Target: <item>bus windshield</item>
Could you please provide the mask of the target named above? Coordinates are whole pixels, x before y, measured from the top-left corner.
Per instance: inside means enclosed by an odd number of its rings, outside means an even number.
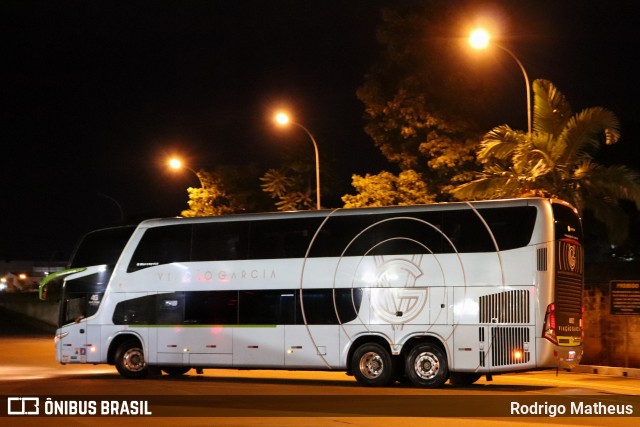
[[[61,300],[59,319],[59,325],[64,325],[95,314],[100,304],[116,263],[125,246],[135,229],[133,225],[99,230],[89,233],[82,239],[77,247],[67,270],[63,270],[55,277],[41,285],[41,299],[54,296]],[[65,277],[77,273],[82,273],[82,276],[71,279]]]
[[[115,265],[124,247],[136,228],[132,226],[121,227],[99,230],[88,234],[83,238],[75,251],[70,263],[69,268],[80,268],[95,265]]]

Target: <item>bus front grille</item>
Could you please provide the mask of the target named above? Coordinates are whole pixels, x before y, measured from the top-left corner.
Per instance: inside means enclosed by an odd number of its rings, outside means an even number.
[[[525,290],[513,290],[479,297],[479,323],[529,323],[530,319],[529,308],[529,291]]]

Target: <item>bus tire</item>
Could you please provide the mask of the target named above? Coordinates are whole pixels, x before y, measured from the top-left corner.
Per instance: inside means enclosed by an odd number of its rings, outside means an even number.
[[[131,379],[136,379],[148,377],[149,369],[146,363],[142,347],[139,341],[135,339],[131,339],[123,342],[117,349],[115,355],[115,365],[118,371],[123,377]]]
[[[424,388],[435,388],[440,387],[448,380],[448,366],[445,353],[438,345],[431,343],[422,343],[416,345],[409,353],[406,358],[405,369],[405,373],[412,383],[416,386]]]
[[[163,372],[170,376],[180,376],[187,373],[191,368],[189,367],[165,367],[161,368]]]
[[[356,380],[362,385],[372,387],[380,387],[390,385],[395,379],[392,357],[386,349],[381,345],[377,343],[366,343],[357,348],[353,353],[351,366]]]
[[[461,372],[457,373],[451,372],[449,378],[450,383],[454,386],[467,386],[472,384],[476,382],[482,375],[477,373]]]

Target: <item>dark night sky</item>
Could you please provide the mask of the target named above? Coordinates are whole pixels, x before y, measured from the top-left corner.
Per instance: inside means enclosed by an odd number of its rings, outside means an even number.
[[[174,216],[186,207],[186,187],[198,184],[193,175],[171,175],[162,164],[168,153],[182,153],[194,169],[256,160],[272,168],[278,165],[278,145],[284,138],[268,121],[276,106],[289,106],[299,121],[312,131],[321,149],[331,153],[345,193],[350,192],[350,174],[378,173],[384,164],[363,129],[363,107],[354,94],[380,50],[374,35],[381,6],[398,4],[399,0],[218,1],[4,1],[0,4],[3,120],[0,145],[1,158],[0,257],[66,260],[75,241],[85,232],[118,221],[120,204],[127,218]],[[549,78],[567,97],[575,110],[600,105],[615,112],[622,120],[623,141],[600,155],[603,163],[623,163],[640,169],[637,74],[640,14],[632,2],[602,1],[507,1],[486,3],[499,12],[512,39],[509,45],[523,63],[531,79]],[[502,105],[490,106],[501,119],[489,127],[504,123],[526,128],[522,75],[508,57],[495,72],[505,81],[504,93],[496,95]],[[461,2],[460,16],[482,13],[484,2]]]

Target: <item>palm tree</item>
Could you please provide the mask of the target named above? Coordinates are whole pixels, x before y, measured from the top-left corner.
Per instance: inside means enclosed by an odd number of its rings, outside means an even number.
[[[533,132],[530,138],[527,133],[512,129],[506,125],[498,126],[484,136],[477,155],[484,168],[477,179],[456,188],[451,192],[456,198],[463,200],[537,196],[559,198],[570,202],[581,212],[590,211],[596,219],[606,225],[611,243],[620,243],[627,235],[626,214],[619,204],[620,200],[631,200],[640,210],[640,174],[624,166],[603,166],[594,162],[593,155],[603,143],[609,145],[618,142],[620,135],[620,122],[613,113],[600,107],[588,108],[574,115],[569,103],[550,81],[536,80],[533,85],[534,102]]]

